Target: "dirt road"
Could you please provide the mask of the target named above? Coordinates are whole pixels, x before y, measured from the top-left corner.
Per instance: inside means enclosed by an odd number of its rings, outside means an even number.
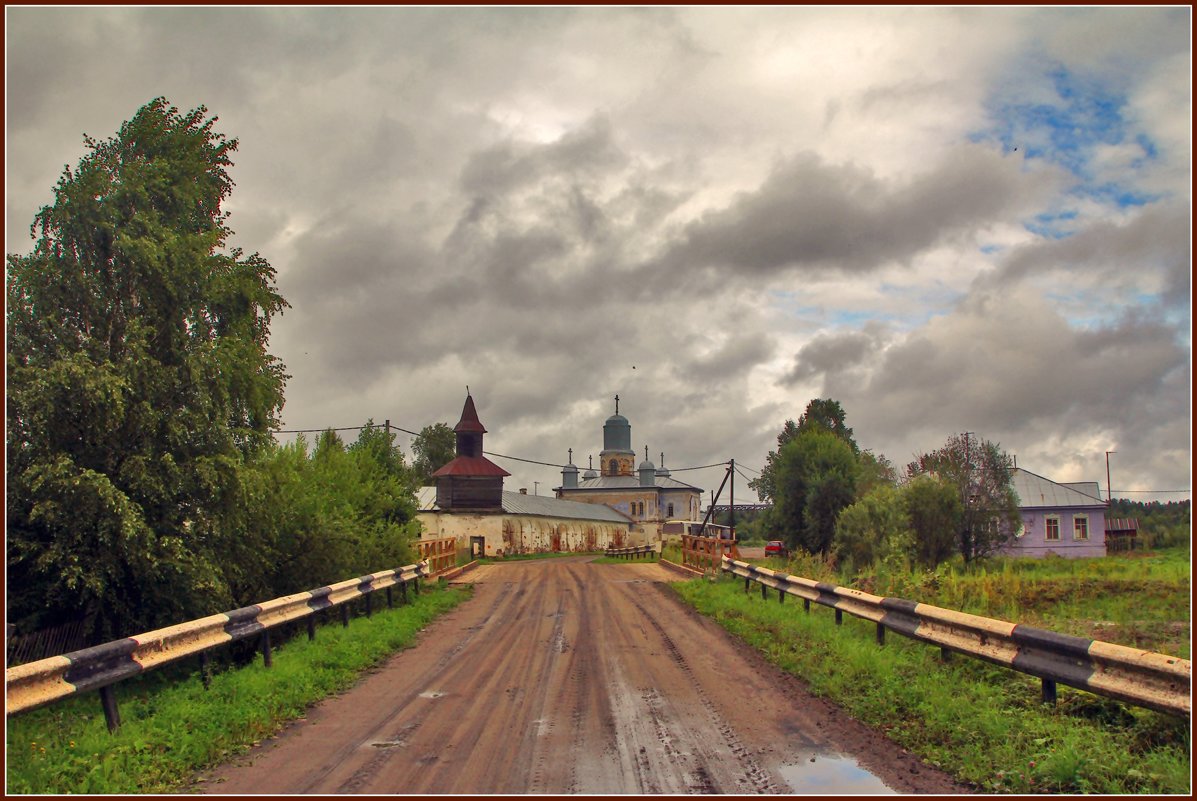
[[[808,695],[799,681],[775,669],[670,595],[665,584],[678,576],[667,568],[650,563],[592,564],[589,556],[481,566],[461,578],[477,585],[473,598],[438,620],[422,634],[418,646],[400,653],[346,694],[322,702],[272,740],[206,777],[205,792],[238,794],[353,793],[647,793],[962,792],[951,781],[828,704]]]

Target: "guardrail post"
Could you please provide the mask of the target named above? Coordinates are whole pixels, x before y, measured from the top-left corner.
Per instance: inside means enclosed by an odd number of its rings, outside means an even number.
[[[272,667],[272,652],[269,628],[262,631],[261,643],[262,655],[263,653],[264,666],[268,668]]]
[[[211,679],[211,673],[210,658],[207,651],[202,651],[199,655],[201,680],[205,690],[210,689]]]
[[[885,628],[882,623],[878,622],[876,625],[876,641],[879,646],[883,646],[885,643]]]
[[[114,733],[120,726],[121,722],[117,705],[114,693],[114,689],[112,685],[108,685],[99,689],[99,694],[107,726],[110,733]]]
[[[306,620],[307,626],[308,640],[312,642],[315,638],[315,612],[307,616]]]
[[[1042,680],[1042,701],[1046,704],[1055,705],[1057,698],[1057,689],[1055,680],[1044,678]]]
[[[784,599],[786,594],[783,588],[778,588],[779,597],[779,603],[784,603]]]
[[[367,593],[365,596],[366,616],[369,618],[372,614],[372,593]]]
[[[745,577],[745,583],[744,590],[746,594],[748,592],[751,580],[749,577]]]
[[[951,650],[946,647],[940,647],[940,656],[942,661],[948,661],[952,658],[952,654]]]
[[[420,593],[420,582],[418,577],[413,580],[414,590],[414,594],[419,595]]]
[[[388,586],[386,589],[386,595],[387,605],[388,609],[393,608],[392,593],[392,587]]]
[[[761,586],[762,599],[767,601],[767,592],[768,588],[766,584],[762,583]]]
[[[805,613],[810,613],[810,603],[811,605],[810,599],[803,598],[803,603]]]
[[[837,608],[835,610],[835,623],[837,626],[842,625],[842,616],[843,614],[841,609]]]
[[[341,605],[341,615],[342,619],[343,627],[348,627],[350,618],[348,602]]]
[[[407,583],[405,580],[400,582],[400,586],[403,604],[407,604],[408,602]]]

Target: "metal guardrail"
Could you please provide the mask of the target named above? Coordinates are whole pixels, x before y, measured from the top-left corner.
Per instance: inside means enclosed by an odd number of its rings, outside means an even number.
[[[386,589],[388,606],[391,602],[391,587],[399,586],[405,596],[409,581],[419,593],[419,579],[432,576],[427,560],[416,564],[371,574],[238,609],[69,653],[6,669],[6,716],[28,711],[80,693],[99,690],[109,730],[115,730],[121,722],[110,686],[124,679],[198,654],[201,658],[202,672],[207,682],[207,650],[231,642],[260,635],[265,666],[271,667],[270,628],[307,617],[309,639],[315,638],[315,614],[327,608],[341,606],[343,625],[348,625],[348,603],[364,595],[369,615],[371,593]]]
[[[876,623],[876,642],[883,644],[886,629],[940,647],[946,656],[949,652],[961,653],[1041,678],[1044,702],[1055,702],[1056,682],[1162,712],[1191,718],[1191,660],[987,618],[892,597],[881,597],[855,590],[782,573],[724,557],[722,571],[744,578],[746,592],[752,582],[760,583],[763,599],[772,587],[782,602],[787,594],[802,598],[807,612],[812,602],[835,609],[838,625],[844,612]]]
[[[651,545],[620,548],[608,548],[605,553],[605,556],[612,557],[623,557],[630,559],[643,555],[650,558],[657,554],[655,546]]]

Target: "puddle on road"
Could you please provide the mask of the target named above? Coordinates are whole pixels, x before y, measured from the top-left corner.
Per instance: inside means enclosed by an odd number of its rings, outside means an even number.
[[[420,698],[436,699],[444,696],[446,693],[439,691],[431,690],[419,694]]]
[[[778,771],[795,794],[897,794],[894,790],[886,786],[875,776],[859,766],[856,761],[848,757],[816,755],[813,760],[807,760],[799,763],[779,766]]]

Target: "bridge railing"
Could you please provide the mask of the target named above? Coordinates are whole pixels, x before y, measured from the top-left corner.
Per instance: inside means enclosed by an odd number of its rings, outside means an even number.
[[[637,558],[642,555],[651,558],[657,554],[655,545],[645,545],[643,546],[616,548],[609,548],[605,551],[605,555],[609,557],[622,557],[629,559]]]
[[[718,537],[707,537],[682,534],[682,549],[683,565],[707,572],[718,574],[723,557],[739,558],[739,554],[735,540]]]
[[[724,557],[722,571],[745,579],[745,592],[753,581],[760,585],[763,599],[770,589],[777,589],[779,602],[789,595],[802,598],[808,612],[811,602],[834,609],[838,626],[844,612],[875,623],[877,644],[883,644],[886,629],[940,647],[945,656],[954,651],[1041,678],[1044,702],[1055,702],[1057,682],[1169,714],[1191,718],[1191,660],[987,618],[897,598],[876,596],[856,590],[783,573]]]
[[[455,567],[457,558],[457,541],[455,537],[444,537],[433,539],[421,539],[415,541],[421,559],[429,562],[430,576],[437,576]]]
[[[201,673],[207,681],[207,651],[230,642],[259,636],[266,668],[271,666],[270,629],[291,621],[307,618],[309,640],[315,637],[315,614],[330,607],[341,607],[343,625],[349,625],[349,602],[364,596],[368,615],[371,611],[371,593],[385,589],[388,605],[392,605],[391,588],[398,586],[405,599],[409,583],[418,594],[420,579],[432,576],[428,561],[371,574],[231,611],[6,669],[6,716],[38,708],[77,694],[98,690],[109,729],[114,731],[121,723],[111,687],[117,682],[194,655],[201,657]]]

